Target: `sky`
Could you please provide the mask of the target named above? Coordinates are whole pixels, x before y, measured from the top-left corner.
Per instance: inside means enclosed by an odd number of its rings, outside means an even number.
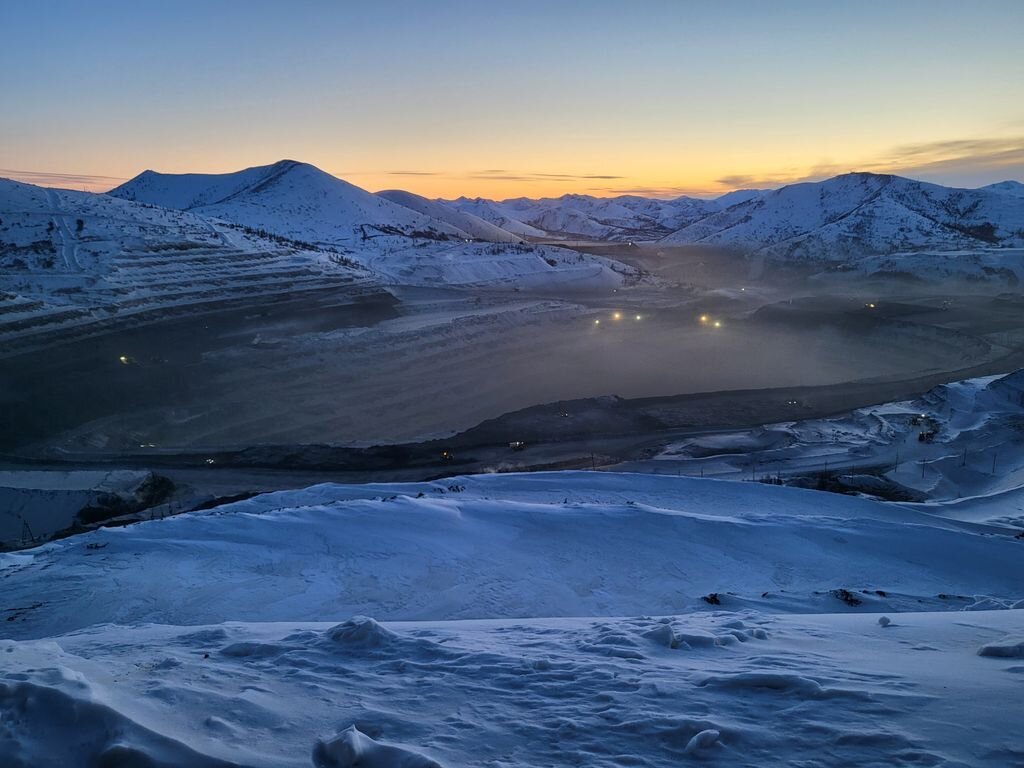
[[[481,196],[497,198],[583,194],[712,195],[738,188],[775,186],[855,170],[893,172],[945,184],[971,186],[1024,176],[1024,4],[1021,0],[805,2],[788,1],[588,0],[302,2],[155,0],[71,2],[0,0],[0,176],[73,189],[106,190],[146,169],[168,172],[227,172],[286,158],[305,161],[370,190],[401,188],[431,197]]]

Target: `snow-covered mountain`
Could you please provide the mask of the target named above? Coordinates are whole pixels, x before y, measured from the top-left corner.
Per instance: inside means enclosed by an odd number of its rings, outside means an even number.
[[[719,210],[718,202],[687,197],[665,200],[628,195],[610,198],[602,198],[578,194],[568,194],[557,198],[514,198],[501,201],[461,198],[451,201],[450,205],[488,220],[508,230],[530,237],[550,237],[621,241],[655,239]]]
[[[548,234],[543,230],[528,224],[516,218],[503,208],[502,204],[482,198],[471,198],[461,197],[450,201],[440,201],[458,210],[471,214],[518,236],[529,238],[543,238]]]
[[[343,255],[276,238],[268,238],[189,213],[93,193],[48,189],[0,178],[0,343],[9,352],[15,339],[24,340],[59,330],[65,332],[139,314],[198,307],[267,295],[337,288],[341,290],[370,284],[370,274]]]
[[[430,218],[448,223],[474,239],[492,242],[522,242],[521,238],[506,230],[469,212],[461,211],[452,206],[442,202],[433,200],[402,190],[385,190],[375,194],[395,204],[408,208]]]
[[[309,166],[291,166],[278,175],[240,173],[241,178],[173,177],[144,174],[114,195],[50,189],[0,178],[0,353],[11,354],[52,334],[91,333],[103,325],[130,317],[206,309],[224,302],[335,289],[339,297],[383,290],[385,284],[578,290],[613,289],[638,276],[636,270],[614,261],[561,248],[523,243],[516,237],[457,211],[441,211],[473,230],[470,234],[451,224],[354,188]],[[191,208],[187,210],[159,206],[160,201]],[[330,208],[344,196],[348,207]],[[503,242],[465,242],[492,238]]]
[[[194,212],[207,218],[220,219],[296,240],[332,247],[352,247],[371,238],[392,235],[438,239],[448,237],[467,239],[472,235],[450,224],[380,197],[307,164],[283,159],[272,165],[251,168],[229,174],[168,174],[146,171],[107,194],[115,197]]]
[[[755,197],[683,228],[662,240],[667,244],[707,244],[751,250],[773,257],[840,260],[864,255],[928,249],[949,250],[1024,245],[1024,199],[993,191],[950,188],[889,175],[850,173],[821,182],[795,184]]]
[[[722,210],[735,205],[761,196],[772,190],[762,189],[741,189],[729,192],[716,198],[715,201]]]
[[[981,190],[990,191],[1020,197],[1024,197],[1024,183],[1013,180],[1007,180],[978,188]]]

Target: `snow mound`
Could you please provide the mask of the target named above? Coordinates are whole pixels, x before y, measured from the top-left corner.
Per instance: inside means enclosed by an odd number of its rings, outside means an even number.
[[[325,631],[324,636],[337,645],[357,649],[377,649],[390,645],[398,640],[398,636],[393,632],[385,628],[372,618],[361,616],[356,616]]]
[[[1011,636],[995,642],[983,645],[978,651],[979,656],[1002,658],[1014,658],[1024,656],[1024,637],[1018,636]]]
[[[35,768],[39,766],[59,766],[63,768],[167,768],[179,766],[194,768],[226,768],[234,764],[198,753],[182,742],[161,735],[139,724],[125,714],[102,702],[81,675],[63,668],[34,671],[42,681],[0,679],[0,763],[6,768]]]
[[[687,744],[684,750],[684,754],[691,754],[712,746],[718,742],[721,735],[719,731],[714,729],[706,729],[694,735]]]
[[[744,672],[733,675],[711,676],[699,685],[731,690],[771,691],[803,698],[816,698],[826,694],[826,689],[816,680],[795,674],[768,672]]]
[[[340,734],[329,740],[319,740],[314,748],[312,755],[313,764],[318,768],[441,768],[439,763],[420,754],[398,747],[381,744],[361,732],[355,726],[351,726]]]

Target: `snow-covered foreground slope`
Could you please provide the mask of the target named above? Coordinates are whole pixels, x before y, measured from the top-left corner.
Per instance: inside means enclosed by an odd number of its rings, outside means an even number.
[[[964,595],[948,605],[961,608],[984,598],[1008,605],[1024,597],[1024,565],[1020,544],[1004,529],[946,520],[922,511],[856,498],[754,484],[622,474],[552,473],[547,474],[478,476],[412,485],[323,486],[264,495],[215,510],[76,537],[17,554],[0,555],[5,608],[43,603],[6,624],[9,636],[38,637],[107,622],[214,623],[224,621],[312,621],[361,613],[388,620],[659,614],[706,609],[702,596],[718,592],[725,607],[763,610],[832,611],[844,606],[829,589],[867,590],[859,610],[896,610],[948,604],[938,594]]]
[[[149,313],[175,311],[280,294],[296,295],[312,290],[361,291],[370,284],[369,275],[340,254],[255,235],[187,213],[89,193],[49,189],[0,179],[0,346],[47,334]]]
[[[5,765],[316,766],[620,765],[675,766],[692,760],[714,765],[1010,765],[1024,757],[1016,714],[1024,656],[1024,611],[961,612],[957,609],[1009,607],[1024,597],[1023,545],[997,528],[942,519],[918,510],[861,499],[753,484],[625,474],[552,473],[469,477],[413,485],[325,486],[261,496],[219,509],[95,533],[0,557],[0,608],[7,617],[0,642],[0,751]]]
[[[854,172],[817,183],[793,184],[742,202],[681,229],[663,240],[665,244],[705,244],[753,250],[773,257],[840,260],[864,255],[926,249],[959,250],[999,246],[1024,247],[1024,199],[991,190],[955,189],[893,176]]]
[[[959,614],[898,613],[885,628],[871,614],[786,616],[720,612],[685,617],[378,624],[366,617],[331,623],[235,624],[189,628],[157,625],[106,626],[42,641],[0,643],[0,751],[7,766],[80,768],[109,766],[426,768],[430,766],[739,766],[1012,766],[1024,760],[1019,718],[1024,611]]]

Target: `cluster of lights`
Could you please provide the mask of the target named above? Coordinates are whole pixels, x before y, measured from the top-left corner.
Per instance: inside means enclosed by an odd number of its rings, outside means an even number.
[[[709,315],[705,314],[701,314],[699,318],[699,322],[703,325],[718,328],[722,327],[721,321],[716,319],[712,319]]]
[[[616,311],[611,314],[610,319],[615,322],[621,322],[624,318],[624,314],[620,311]],[[636,321],[641,321],[644,317],[640,314],[636,314],[632,317]],[[593,321],[594,326],[599,326],[602,320],[598,318]]]

